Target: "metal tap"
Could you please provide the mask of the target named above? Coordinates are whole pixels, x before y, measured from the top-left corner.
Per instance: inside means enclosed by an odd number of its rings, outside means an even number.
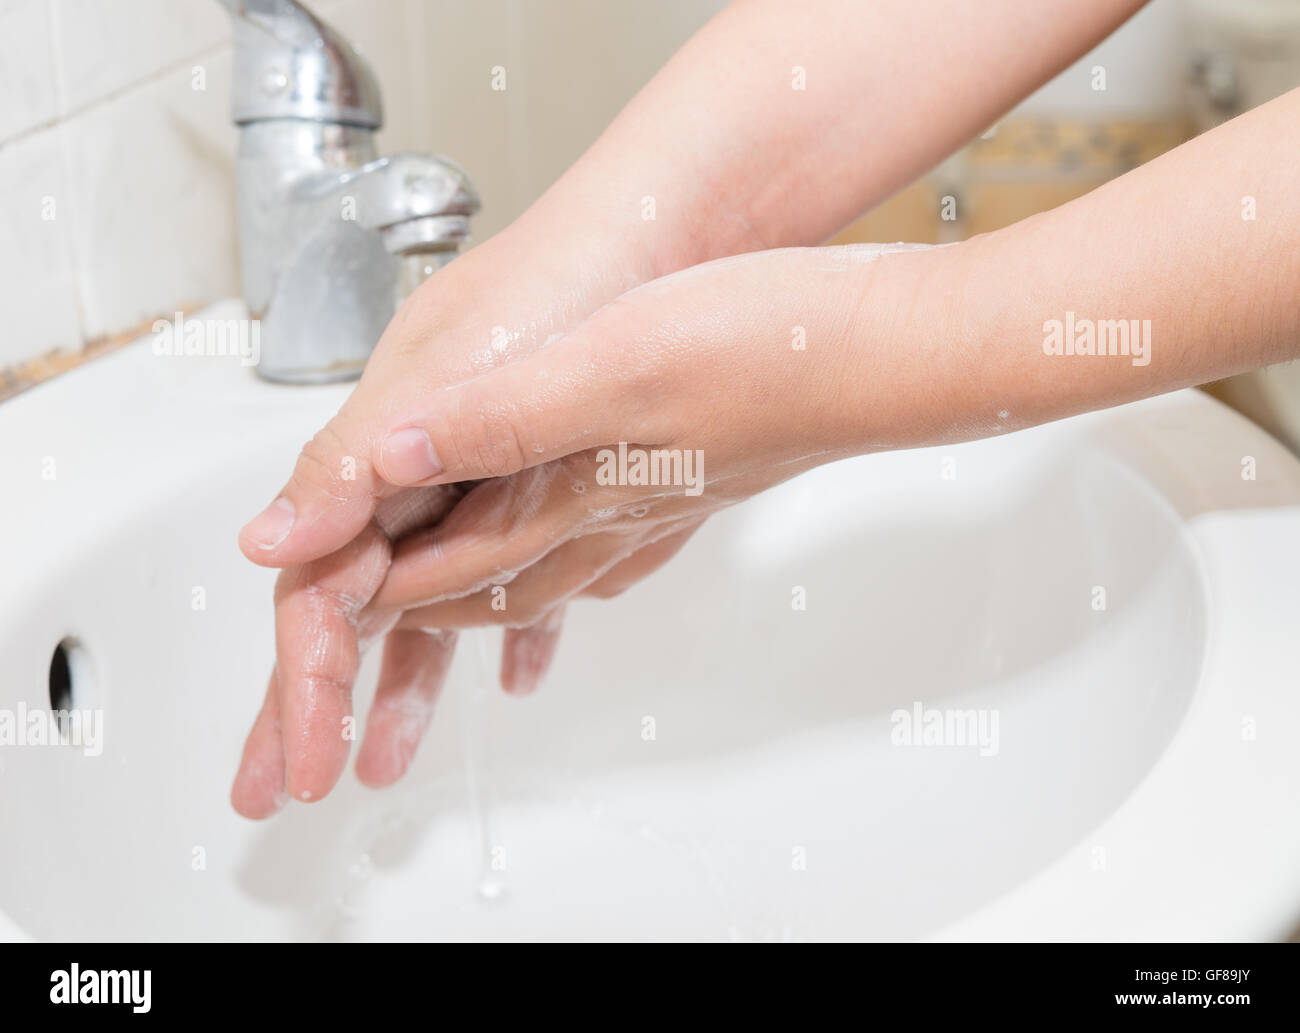
[[[422,280],[454,257],[480,204],[466,173],[446,157],[409,153],[377,157],[373,134],[382,124],[380,89],[371,68],[344,38],[295,0],[219,0],[232,15],[234,43],[232,117],[241,130],[237,164],[237,200],[243,292],[252,318],[261,320],[259,374],[272,381],[315,383],[356,378],[397,307]]]

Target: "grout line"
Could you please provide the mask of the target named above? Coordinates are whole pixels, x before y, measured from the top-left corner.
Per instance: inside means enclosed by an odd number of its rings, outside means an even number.
[[[198,63],[219,57],[231,47],[228,40],[201,51],[189,54],[141,78],[115,88],[108,92],[0,141],[0,152],[7,148],[43,131],[49,130],[152,85],[183,69],[187,64]],[[59,107],[64,107],[63,85],[59,82]]]
[[[86,331],[87,326],[82,272],[78,254],[76,224],[77,206],[73,198],[72,175],[72,153],[65,120],[60,117],[52,127],[56,133],[60,164],[59,175],[59,190],[63,195],[64,219],[60,228],[64,255],[71,283],[74,313],[78,340],[83,351],[87,348]],[[61,0],[53,0],[49,5],[50,50],[56,85],[56,110],[62,112],[66,107],[65,66],[60,20]]]
[[[165,317],[159,316],[153,319],[147,319],[128,329],[85,342],[81,350],[73,351],[54,349],[6,367],[0,367],[0,403],[38,385],[145,338],[158,320]],[[203,306],[185,303],[177,307],[176,312],[191,315],[202,310]]]
[[[65,64],[62,53],[59,11],[63,0],[49,0],[48,8],[51,37],[51,59],[54,66],[56,94],[56,115],[0,140],[0,151],[29,137],[113,102],[134,91],[148,86],[184,68],[187,64],[200,62],[218,57],[232,47],[233,37],[227,37],[212,45],[180,56],[161,68],[116,87],[73,108],[68,107],[65,77]],[[315,7],[317,14],[339,10],[347,0],[317,0]]]
[[[56,93],[56,122],[62,120],[67,104],[65,77],[65,64],[62,46],[61,21],[59,15],[62,0],[52,0],[47,8],[49,15],[48,21],[50,33],[50,56],[55,79]]]

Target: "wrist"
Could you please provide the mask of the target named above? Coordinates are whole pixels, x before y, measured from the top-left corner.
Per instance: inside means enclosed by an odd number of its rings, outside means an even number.
[[[911,245],[876,250],[849,248],[828,250],[842,253],[844,262],[860,262],[846,316],[843,352],[837,355],[839,385],[826,412],[827,436],[849,451],[859,453],[932,445],[970,435],[964,431],[988,414],[990,427],[999,419],[997,406],[985,415],[977,412],[985,378],[983,344],[989,337],[982,308],[970,304],[969,282],[975,241],[939,247]]]
[[[498,236],[507,238],[513,245],[545,256],[545,263],[557,269],[583,269],[595,272],[610,299],[642,284],[705,262],[771,247],[743,214],[729,209],[726,196],[694,177],[683,177],[676,168],[639,167],[632,178],[616,169],[604,169],[590,153],[560,178],[551,188]]]

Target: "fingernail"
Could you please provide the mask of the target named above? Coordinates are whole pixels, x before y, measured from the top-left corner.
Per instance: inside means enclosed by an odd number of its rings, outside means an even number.
[[[282,495],[245,526],[243,533],[261,549],[273,549],[285,540],[291,531],[295,521],[295,509],[293,503]]]
[[[441,473],[443,469],[428,434],[420,428],[406,428],[392,433],[382,442],[378,458],[381,475],[392,484],[410,485],[429,479]]]

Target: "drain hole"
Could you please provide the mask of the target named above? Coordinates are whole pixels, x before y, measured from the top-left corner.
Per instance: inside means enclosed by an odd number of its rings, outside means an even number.
[[[73,640],[65,639],[56,646],[51,660],[49,674],[49,698],[51,710],[56,712],[72,710],[73,705],[73,679],[70,653],[78,647]]]

